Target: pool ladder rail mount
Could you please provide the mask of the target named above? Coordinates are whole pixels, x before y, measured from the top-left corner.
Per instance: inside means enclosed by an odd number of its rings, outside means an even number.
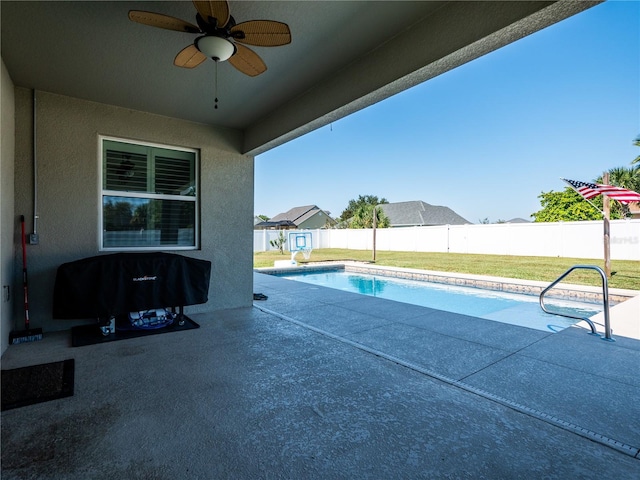
[[[605,334],[602,340],[613,342],[616,340],[612,338],[611,333],[608,291],[608,283],[606,275],[600,267],[592,265],[574,265],[565,272],[541,292],[539,298],[539,302],[542,309],[545,313],[576,319],[587,322],[591,329],[590,334],[600,336],[596,329],[595,324],[588,318],[576,316],[568,314],[552,312],[547,309],[544,303],[544,295],[573,271],[579,269],[586,269],[598,271],[602,279],[603,304],[604,308],[604,326]]]

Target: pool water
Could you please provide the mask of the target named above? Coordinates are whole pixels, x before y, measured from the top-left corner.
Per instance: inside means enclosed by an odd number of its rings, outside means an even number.
[[[511,293],[484,289],[426,282],[373,275],[359,274],[341,271],[325,271],[321,272],[281,274],[277,276],[283,278],[341,290],[422,306],[545,331],[557,332],[574,324],[576,320],[542,312],[537,296]],[[545,297],[545,305],[548,310],[588,318],[602,311],[602,307],[595,304]]]

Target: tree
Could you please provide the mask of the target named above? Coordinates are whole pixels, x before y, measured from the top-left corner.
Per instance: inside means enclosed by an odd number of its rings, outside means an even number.
[[[258,219],[259,218],[263,221],[269,221],[270,217],[269,217],[265,215],[261,214],[262,215],[257,215]]]
[[[628,168],[624,167],[619,167],[613,168],[608,171],[610,184],[632,190],[640,193],[640,163],[637,166]],[[597,180],[598,183],[602,183],[602,175]]]
[[[284,233],[281,229],[277,238],[273,240],[270,240],[270,245],[275,248],[279,250],[281,254],[284,254],[284,247],[287,241],[287,240]]]
[[[133,207],[131,203],[124,201],[117,201],[115,202],[109,201],[104,205],[103,216],[103,222],[106,230],[126,230],[131,229],[131,223]]]
[[[135,208],[130,223],[133,226],[137,228],[144,228],[149,226],[147,221],[149,208],[148,202],[143,204],[139,205]]]
[[[619,167],[613,168],[608,171],[609,175],[609,184],[628,189],[636,192],[640,192],[640,164],[629,168],[623,167]],[[612,218],[623,218],[629,215],[629,205],[613,201],[611,205]],[[603,183],[603,176],[601,176],[596,179],[596,183]],[[616,217],[613,216],[615,211]],[[636,161],[634,160],[632,164]]]
[[[372,207],[381,204],[385,204],[390,203],[384,198],[379,198],[374,195],[359,195],[358,199],[354,199],[350,200],[347,207],[341,214],[339,218],[340,221],[344,222],[352,218],[355,214],[358,208],[368,205]]]
[[[579,194],[568,186],[563,191],[559,192],[552,191],[548,192],[543,192],[538,197],[541,203],[542,209],[532,214],[535,222],[581,221],[584,220],[599,220],[603,218],[601,211],[602,209],[602,197],[600,196],[591,200],[592,205],[588,202]],[[612,202],[611,215],[611,219],[616,219],[623,218],[623,214],[618,202]]]
[[[598,220],[603,218],[602,214],[593,207],[594,204],[601,213],[603,209],[602,195],[591,200],[592,206],[572,188],[568,187],[562,192],[542,192],[540,196],[542,209],[532,214],[535,222],[575,221],[580,220]],[[632,167],[616,167],[608,170],[609,178],[609,184],[635,191],[640,193],[640,156],[631,162]],[[625,218],[629,213],[629,207],[616,201],[611,201],[610,219],[617,219]],[[599,184],[603,184],[603,174],[593,181]],[[640,146],[640,135],[634,141],[635,145]],[[632,166],[637,163],[637,166]]]
[[[374,205],[360,205],[351,218],[350,228],[356,229],[369,228],[373,228],[373,217]],[[384,213],[382,209],[378,208],[376,211],[376,228],[388,228],[390,224],[389,218]]]

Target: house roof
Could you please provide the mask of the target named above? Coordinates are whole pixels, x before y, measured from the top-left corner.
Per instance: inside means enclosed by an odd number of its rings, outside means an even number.
[[[238,23],[258,19],[276,20],[290,25],[292,43],[274,48],[251,47],[266,63],[267,71],[255,77],[243,76],[228,62],[207,61],[193,70],[173,66],[175,55],[196,40],[194,34],[151,27],[128,20],[128,10],[149,11],[195,23],[196,9],[191,1],[69,1],[2,1],[0,21],[2,59],[16,86],[238,131],[232,147],[250,156],[258,154],[346,116],[600,3],[596,1],[468,1],[229,1],[230,13]],[[214,109],[214,97],[220,100]]]
[[[281,220],[279,221],[262,221],[254,225],[254,229],[282,229],[295,228],[298,226],[290,220]]]
[[[422,201],[409,201],[405,202],[398,202],[379,205],[389,219],[392,227],[409,226],[447,225],[458,225],[471,223],[459,215],[448,207],[442,206],[434,206]]]
[[[327,217],[331,218],[328,214],[315,205],[308,205],[304,206],[295,207],[286,212],[278,214],[270,219],[269,222],[291,221],[292,222],[299,226],[308,219],[322,211]]]
[[[295,207],[291,209],[286,212],[280,213],[269,219],[271,221],[289,220],[295,223],[299,223],[298,221],[302,216],[306,214],[310,211],[319,208],[314,205],[309,205],[307,206],[303,206]]]

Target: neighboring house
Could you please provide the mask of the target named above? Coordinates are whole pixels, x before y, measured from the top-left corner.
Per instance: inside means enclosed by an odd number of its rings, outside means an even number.
[[[431,205],[422,201],[409,201],[405,202],[398,202],[378,205],[389,219],[391,227],[422,226],[443,225],[459,225],[471,223],[459,215],[448,207]]]
[[[262,221],[254,225],[254,229],[260,230],[261,229],[273,229],[277,230],[290,229],[297,229],[296,224],[289,220],[274,221],[268,220],[270,221]]]
[[[254,229],[295,229],[295,223],[288,221],[277,221],[273,222],[269,220],[264,220],[258,216],[254,216]]]
[[[307,205],[293,208],[287,212],[281,213],[275,216],[268,221],[262,222],[255,225],[254,229],[317,229],[335,225],[336,221],[330,217],[328,213],[322,210],[318,207],[314,205]]]
[[[527,220],[519,217],[515,217],[517,218],[514,218],[503,223],[515,224],[513,223],[532,223],[531,220]]]

